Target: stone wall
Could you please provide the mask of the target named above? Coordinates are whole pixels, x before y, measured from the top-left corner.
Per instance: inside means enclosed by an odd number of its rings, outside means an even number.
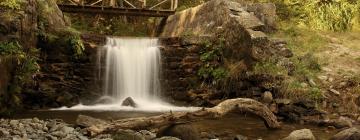
[[[98,65],[97,64],[97,54],[98,46],[102,46],[105,41],[105,36],[82,35],[82,40],[84,41],[85,49],[84,55],[78,59],[74,58],[72,53],[68,46],[64,46],[60,43],[54,43],[51,45],[45,45],[46,47],[42,48],[42,51],[40,65],[41,69],[36,79],[37,87],[28,93],[24,93],[25,104],[29,104],[32,109],[53,107],[70,106],[78,104],[81,102],[85,104],[93,103],[93,100],[100,96],[101,92],[101,83],[97,76]]]
[[[196,87],[202,82],[198,79],[197,72],[201,65],[200,56],[201,47],[204,46],[200,42],[206,38],[200,38],[196,41],[183,38],[178,38],[162,38],[160,39],[162,46],[161,50],[162,60],[161,83],[163,88],[162,92],[166,97],[170,97],[176,100],[188,100],[189,96],[187,95],[187,91],[194,87]]]

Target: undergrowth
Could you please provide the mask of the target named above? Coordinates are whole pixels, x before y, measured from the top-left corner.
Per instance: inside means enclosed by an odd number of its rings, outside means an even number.
[[[311,28],[320,30],[339,31],[346,31],[350,30],[355,26],[359,26],[360,6],[360,1],[352,0],[251,0],[257,2],[272,2],[276,4],[277,8],[277,12],[280,18],[279,20],[296,22],[298,24],[304,24]]]
[[[198,70],[197,74],[200,78],[202,80],[207,83],[214,84],[218,81],[226,77],[228,73],[228,70],[224,67],[223,63],[222,65],[224,59],[223,56],[224,43],[225,39],[224,38],[220,38],[220,39],[214,42],[206,41],[203,46],[204,46],[200,52],[200,60],[202,61],[202,65],[200,69]]]
[[[37,62],[39,53],[38,49],[32,48],[24,48],[17,42],[2,42],[4,43],[0,43],[0,56],[4,58],[8,61],[14,62],[11,64],[15,67],[11,75],[14,76],[10,79],[12,79],[9,84],[10,84],[8,88],[8,94],[1,96],[0,100],[2,100],[1,104],[2,103],[6,103],[1,105],[4,109],[7,107],[12,108],[12,109],[20,106],[21,104],[21,97],[20,95],[24,87],[25,87],[33,81],[33,75],[37,73],[38,72],[40,68]],[[2,112],[0,111],[0,113],[4,113]]]
[[[2,0],[2,2],[0,2],[0,7],[4,7],[7,8],[14,10],[16,10],[20,9],[21,5],[21,0]]]

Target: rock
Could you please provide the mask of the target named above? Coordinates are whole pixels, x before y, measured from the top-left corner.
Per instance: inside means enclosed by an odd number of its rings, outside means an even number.
[[[0,128],[0,136],[8,136],[10,134],[9,131],[5,130],[7,129]]]
[[[341,131],[332,137],[330,140],[359,140],[360,138],[360,130],[354,127],[355,128],[351,128]]]
[[[143,136],[139,135],[137,135],[135,131],[129,130],[118,130],[113,136],[114,139],[125,140],[145,140],[145,138]]]
[[[109,123],[104,120],[93,118],[89,116],[81,115],[79,115],[76,121],[76,124],[83,127],[89,127],[94,126],[101,127]]]
[[[46,128],[47,127],[49,131],[55,131],[57,129],[56,125],[56,121],[54,120],[52,120],[46,124]]]
[[[181,139],[174,137],[164,136],[166,137],[157,138],[153,140],[181,140]]]
[[[55,131],[51,133],[51,135],[61,138],[65,138],[67,134],[61,131]]]
[[[19,122],[18,120],[12,120],[9,122],[10,126],[13,126],[11,127],[16,128],[18,126]]]
[[[246,10],[255,14],[256,17],[262,21],[265,25],[264,29],[262,29],[266,32],[271,32],[275,31],[277,27],[276,24],[276,8],[275,4],[271,3],[255,3],[253,4],[248,4]]]
[[[135,102],[131,97],[127,97],[122,103],[122,106],[130,106],[136,108],[138,106]]]
[[[203,140],[204,138],[207,139],[216,139],[216,136],[214,134],[206,132],[201,132],[200,135]]]
[[[47,140],[58,140],[57,137],[51,136],[53,135],[46,134],[45,136]]]
[[[171,136],[179,138],[185,140],[200,140],[200,133],[194,128],[190,125],[186,124],[175,124],[173,125],[169,125],[171,126],[164,127],[160,129],[158,135],[161,136]]]
[[[66,126],[65,126],[61,128],[61,131],[65,133],[66,134],[72,133],[74,130],[74,128]]]
[[[340,92],[334,89],[329,89],[330,92],[338,96],[340,95]]]
[[[263,102],[268,104],[272,102],[273,98],[272,93],[268,91],[266,91],[263,95],[262,97],[263,101]]]
[[[242,135],[236,135],[234,139],[235,140],[248,140],[248,138]]]
[[[352,127],[352,119],[345,117],[342,116],[334,122],[337,124],[335,124],[336,126],[334,127],[338,128],[351,127]]]
[[[31,120],[35,123],[39,123],[41,121],[36,117]]]
[[[283,140],[314,140],[316,139],[311,130],[309,129],[302,129],[300,130],[296,130],[290,133],[291,134],[287,137],[282,139]]]
[[[145,140],[151,140],[155,138],[156,138],[156,134],[146,130],[140,130],[142,131],[137,132],[145,138]]]
[[[275,99],[275,103],[281,105],[289,105],[291,102],[291,100],[289,99]]]

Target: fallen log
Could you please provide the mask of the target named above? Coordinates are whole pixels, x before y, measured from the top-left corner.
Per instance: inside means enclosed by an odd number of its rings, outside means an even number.
[[[280,124],[277,120],[276,116],[263,104],[259,102],[252,99],[242,98],[238,98],[236,99],[229,99],[222,102],[216,106],[211,108],[204,108],[197,111],[191,112],[175,112],[165,113],[161,115],[149,117],[145,117],[131,118],[118,120],[104,124],[105,123],[99,124],[91,124],[92,122],[99,122],[97,121],[86,121],[90,123],[90,124],[84,124],[85,123],[80,121],[85,119],[83,118],[87,116],[80,115],[77,120],[78,125],[80,123],[88,128],[92,135],[96,135],[102,133],[109,133],[117,131],[119,129],[125,129],[140,130],[157,128],[179,122],[184,121],[195,121],[200,119],[209,118],[219,118],[231,112],[242,112],[251,113],[261,118],[264,122],[267,128],[272,129],[276,129],[280,128]],[[88,117],[87,119],[92,119]]]

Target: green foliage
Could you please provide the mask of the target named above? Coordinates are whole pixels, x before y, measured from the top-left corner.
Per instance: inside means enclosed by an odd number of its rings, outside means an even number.
[[[282,93],[284,97],[289,98],[295,99],[308,98],[317,101],[324,99],[322,98],[324,97],[320,88],[316,86],[312,87],[313,86],[309,86],[304,82],[302,82],[297,79],[294,79],[290,78],[285,81],[283,87],[282,85],[281,93]]]
[[[311,3],[311,5],[306,9],[308,13],[309,18],[308,20],[308,24],[315,29],[323,30],[338,31],[342,31],[351,30],[353,26],[352,20],[355,18],[355,12],[358,12],[355,10],[356,6],[356,5],[350,3],[344,0],[341,0],[337,1],[332,1],[320,3],[320,2],[315,3]]]
[[[269,74],[274,76],[281,75],[285,75],[287,74],[287,70],[283,67],[279,65],[278,66],[276,61],[272,59],[269,59],[267,60],[256,63],[252,71],[253,74]]]
[[[84,55],[85,47],[81,38],[80,34],[81,33],[76,30],[72,28],[67,28],[58,31],[54,33],[49,33],[45,31],[40,31],[38,35],[39,36],[41,41],[45,43],[43,46],[50,47],[61,47],[66,48],[66,52],[73,56],[74,60],[79,59]],[[47,48],[43,48],[41,49],[45,49]]]
[[[22,54],[23,52],[21,46],[16,42],[4,42],[6,43],[1,43],[0,46],[0,55],[13,55]]]
[[[16,42],[6,42],[0,44],[0,55],[4,56],[8,56],[14,58],[16,58],[15,59],[17,63],[16,68],[14,75],[13,86],[19,86],[17,87],[11,88],[9,89],[12,91],[18,92],[20,90],[16,90],[28,82],[31,81],[31,76],[39,70],[39,67],[37,63],[38,57],[37,59],[38,50],[34,48],[25,49]],[[11,89],[15,89],[13,90],[11,90]]]
[[[228,70],[223,67],[219,64],[223,61],[223,55],[224,43],[225,39],[223,38],[218,38],[220,39],[214,42],[206,41],[205,41],[203,45],[204,46],[200,52],[200,60],[201,60],[203,64],[199,70],[198,70],[197,74],[200,78],[201,79],[207,82],[211,83],[215,82],[224,78],[228,75]]]
[[[39,66],[37,62],[38,61],[38,57],[37,57],[39,53],[37,49],[33,48],[24,48],[20,46],[18,42],[3,42],[5,43],[0,43],[0,55],[15,63],[12,63],[15,68],[12,72],[12,76],[9,87],[8,88],[8,94],[4,95],[0,100],[1,105],[3,109],[9,107],[7,108],[13,109],[19,107],[21,104],[21,100],[20,95],[23,91],[23,87],[26,87],[26,85],[31,84],[33,80],[32,78],[34,74],[38,72],[40,67]],[[9,112],[2,112],[5,110],[0,110],[0,113],[11,113]]]
[[[119,36],[137,36],[141,37],[148,36],[152,36],[155,32],[156,27],[158,22],[156,18],[133,17],[130,18],[122,16],[96,16],[96,17],[84,15],[78,16],[80,15],[71,15],[70,18],[71,18],[72,26],[73,28],[82,32],[110,35]]]
[[[212,67],[201,67],[198,71],[198,76],[202,79],[208,79],[215,80],[213,81],[219,80],[226,77],[227,75],[227,70],[225,68],[221,67],[216,68]]]
[[[79,59],[82,55],[83,56],[85,49],[83,42],[80,37],[79,35],[73,35],[75,36],[70,36],[68,39],[68,43],[71,48],[70,48],[72,52],[73,56],[75,59]]]
[[[304,81],[310,78],[314,78],[318,72],[319,73],[321,70],[321,66],[319,63],[319,62],[318,58],[309,53],[303,56],[298,57],[294,57],[292,60],[294,64],[295,68],[296,67],[291,75],[296,77],[298,79]]]
[[[0,2],[0,7],[3,7],[8,8],[14,10],[19,10],[21,6],[20,0],[2,0],[2,2]]]
[[[359,16],[359,10],[360,1],[348,0],[253,0],[251,1],[264,2],[272,2],[276,4],[279,16],[283,20],[289,20],[294,22],[301,23],[305,24],[312,28],[320,30],[341,31],[346,31],[352,29],[354,20]]]

